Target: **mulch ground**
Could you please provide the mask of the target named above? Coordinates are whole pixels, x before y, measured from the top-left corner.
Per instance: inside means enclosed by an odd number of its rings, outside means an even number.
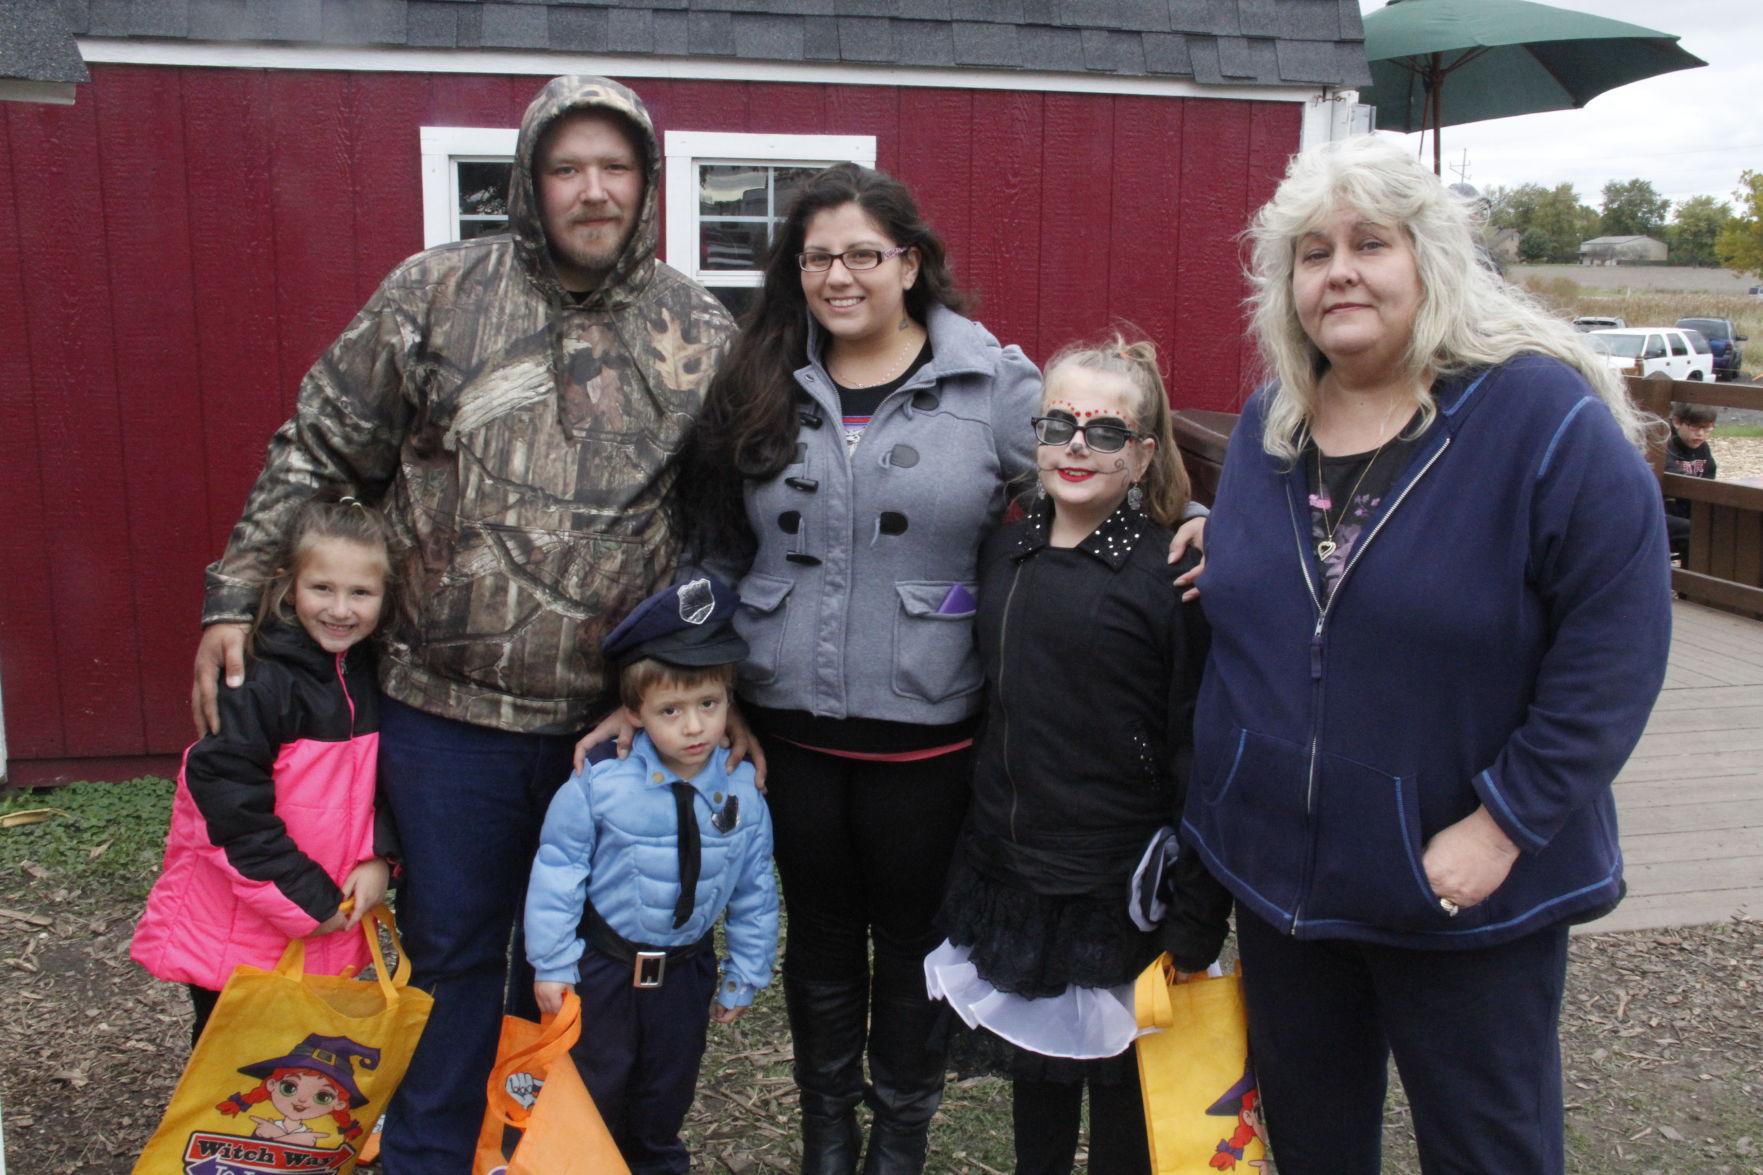
[[[1763,921],[1740,921],[1691,929],[1575,937],[1563,1030],[1575,1172],[1763,1174]],[[53,876],[0,878],[0,1105],[4,1111],[5,1169],[12,1175],[108,1175],[126,1173],[164,1106],[187,1052],[188,1011],[183,990],[148,979],[126,956],[136,911],[58,886]],[[794,1170],[796,1155],[788,1042],[774,990],[731,1030],[716,1032],[689,1131],[700,1171],[736,1173]],[[953,1087],[933,1140],[932,1171],[981,1173],[1007,1169],[1008,1161],[971,1147],[976,1119],[1007,1123],[1003,1085],[984,1081]],[[1390,1172],[1416,1171],[1400,1100],[1390,1109]]]
[[[1711,443],[1721,480],[1732,480],[1763,477],[1763,437],[1714,437]]]

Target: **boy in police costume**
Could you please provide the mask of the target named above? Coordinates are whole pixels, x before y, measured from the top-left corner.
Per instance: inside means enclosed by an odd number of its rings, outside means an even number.
[[[779,921],[769,814],[749,762],[729,771],[722,741],[737,664],[748,650],[731,625],[738,599],[730,587],[701,577],[666,589],[641,603],[603,642],[607,662],[618,666],[621,701],[637,733],[628,759],[611,758],[579,769],[562,786],[548,809],[529,885],[525,918],[528,957],[536,972],[535,995],[542,1011],[555,1012],[572,986],[582,1002],[583,1033],[571,1056],[633,1174],[687,1172],[690,1158],[678,1135],[693,1097],[709,1020],[731,1023],[771,979]],[[713,948],[713,928],[725,909],[728,957],[718,970]]]

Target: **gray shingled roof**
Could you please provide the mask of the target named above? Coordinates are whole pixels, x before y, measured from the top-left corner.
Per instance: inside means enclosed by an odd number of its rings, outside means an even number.
[[[89,81],[89,76],[67,24],[54,4],[45,4],[40,0],[0,0],[0,80],[68,84]]]
[[[60,0],[75,33],[96,37],[158,37],[216,41],[289,42],[454,49],[499,49],[731,58],[758,61],[1053,72],[1071,74],[1184,78],[1223,85],[1361,85],[1369,83],[1358,0],[747,0],[665,0],[642,4],[603,0]]]

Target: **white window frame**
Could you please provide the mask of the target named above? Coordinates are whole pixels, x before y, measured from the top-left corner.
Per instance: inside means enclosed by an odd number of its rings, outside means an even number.
[[[760,270],[704,270],[699,267],[699,210],[696,174],[697,165],[758,163],[768,166],[821,166],[848,160],[873,169],[877,160],[875,135],[796,135],[720,132],[669,131],[664,135],[665,176],[663,193],[668,262],[707,286],[756,287],[763,281]],[[458,162],[513,160],[519,132],[516,128],[425,126],[420,128],[424,248],[460,240]]]
[[[423,126],[420,130],[424,248],[461,240],[457,163],[513,161],[518,139],[518,128],[490,128]]]
[[[761,270],[700,269],[699,239],[700,221],[696,167],[702,165],[759,163],[768,166],[824,166],[848,160],[873,169],[876,162],[876,137],[869,135],[795,135],[723,132],[668,131],[664,134],[665,184],[666,261],[707,287],[752,288],[763,284]]]

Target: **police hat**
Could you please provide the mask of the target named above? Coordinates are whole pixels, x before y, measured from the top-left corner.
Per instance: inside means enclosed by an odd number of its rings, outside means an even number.
[[[680,666],[702,667],[740,662],[748,655],[748,646],[735,630],[732,621],[739,602],[735,590],[710,577],[699,577],[671,586],[641,602],[606,638],[601,648],[607,659],[622,667],[645,657]]]

